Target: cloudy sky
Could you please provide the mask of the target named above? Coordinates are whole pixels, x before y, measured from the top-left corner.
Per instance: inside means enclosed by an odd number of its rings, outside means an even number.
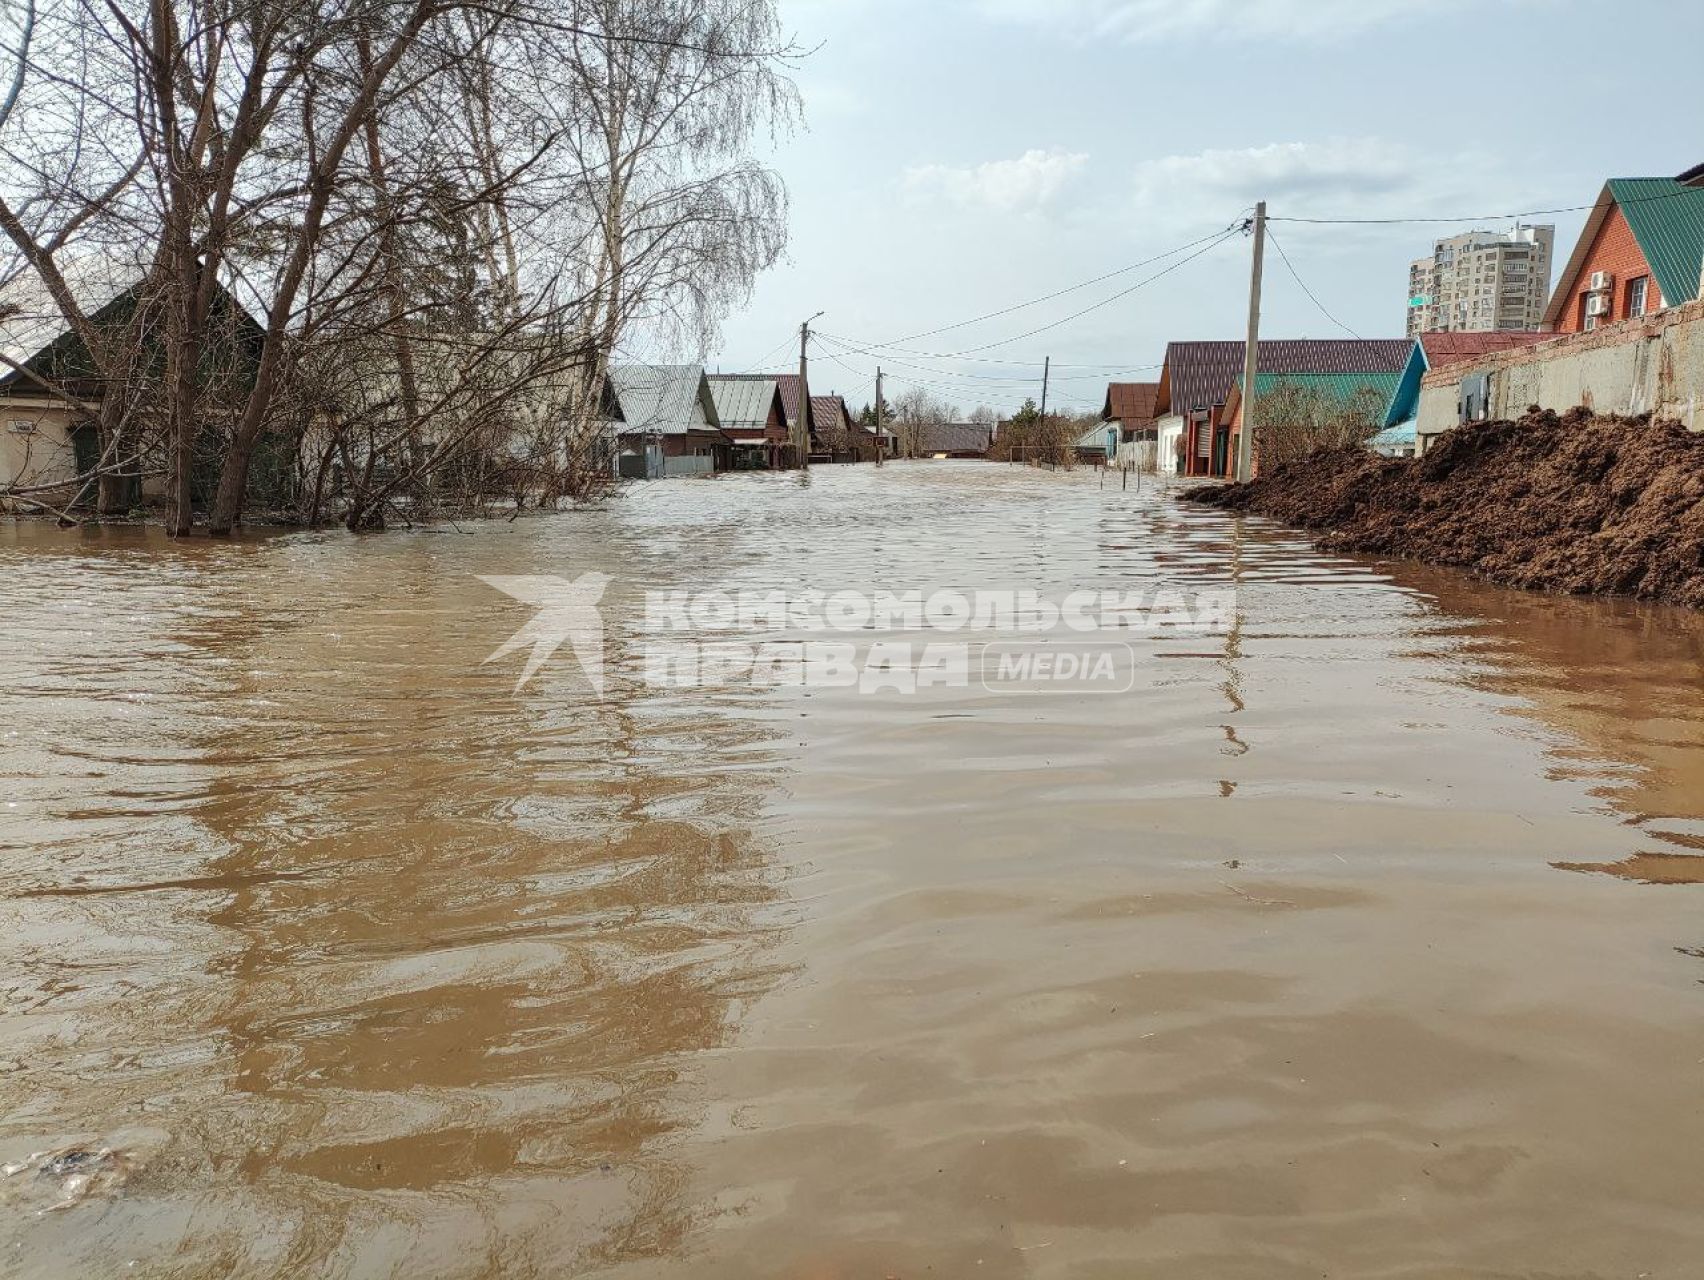
[[[1098,408],[1108,377],[1148,377],[1170,339],[1241,337],[1246,320],[1249,240],[1238,236],[1180,265],[1184,252],[979,324],[931,332],[1111,273],[1221,232],[1266,197],[1273,218],[1472,218],[1438,225],[1332,226],[1274,221],[1273,232],[1329,320],[1269,251],[1263,331],[1269,337],[1333,337],[1402,335],[1409,260],[1428,252],[1433,238],[1499,222],[1490,215],[1591,204],[1606,176],[1670,174],[1704,160],[1704,135],[1692,89],[1704,36],[1704,5],[1695,0],[865,0],[782,0],[784,22],[813,53],[797,71],[808,121],[772,155],[792,194],[788,259],[761,280],[751,304],[729,319],[713,368],[787,368],[800,319],[822,309],[812,389],[841,391],[855,407],[871,398],[876,343],[894,395],[914,380],[960,404],[1011,408],[1038,389],[1043,356],[1057,363],[1051,404]],[[1554,215],[1564,260],[1585,214]]]

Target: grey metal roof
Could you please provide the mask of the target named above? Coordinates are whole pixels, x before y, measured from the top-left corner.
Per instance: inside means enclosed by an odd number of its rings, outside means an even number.
[[[775,378],[753,379],[744,377],[711,375],[709,381],[720,425],[725,429],[761,430],[767,427],[778,389]]]
[[[985,453],[990,446],[991,430],[987,425],[968,423],[934,423],[924,425],[920,431],[919,450],[925,453]]]
[[[626,432],[674,435],[717,430],[719,421],[703,368],[697,365],[666,365],[625,364],[610,366],[610,376],[622,409]]]
[[[1106,422],[1101,422],[1090,428],[1077,438],[1073,447],[1080,449],[1103,449],[1106,444],[1109,431],[1116,432],[1116,428],[1109,426]]]

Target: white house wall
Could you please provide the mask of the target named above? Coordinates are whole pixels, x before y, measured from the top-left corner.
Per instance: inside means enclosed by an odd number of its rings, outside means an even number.
[[[0,486],[32,488],[51,485],[70,485],[77,475],[75,453],[70,434],[70,415],[66,407],[0,401]]]

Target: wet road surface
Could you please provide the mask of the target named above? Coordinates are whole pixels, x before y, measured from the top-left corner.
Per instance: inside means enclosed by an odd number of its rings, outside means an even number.
[[[302,533],[170,546],[153,531],[0,527],[0,1166],[0,1276],[887,1277],[1689,1277],[1704,1274],[1704,798],[1704,618],[1658,607],[1528,596],[1414,566],[1320,557],[1296,534],[1070,475],[945,462],[640,486],[598,513],[362,537]],[[1230,636],[1140,641],[1130,694],[653,687],[633,651],[645,591],[1234,588]],[[483,663],[531,614],[480,576],[608,573],[609,689],[596,701],[565,651],[517,693],[521,656]],[[86,1187],[29,1165],[40,1152],[116,1152]]]

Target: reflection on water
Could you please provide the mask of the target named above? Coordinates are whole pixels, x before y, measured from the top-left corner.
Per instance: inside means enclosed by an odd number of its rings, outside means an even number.
[[[930,464],[638,486],[603,512],[450,531],[281,536],[172,546],[146,532],[1,531],[0,922],[11,958],[0,981],[0,1163],[81,1145],[126,1152],[124,1185],[45,1215],[55,1189],[28,1171],[0,1181],[0,1274],[608,1276],[1174,1276],[1691,1274],[1704,1267],[1699,920],[1686,853],[1704,851],[1704,622],[1673,609],[1520,595],[1420,567],[1323,558],[1293,533],[1070,476],[975,464]],[[647,588],[1148,590],[1230,584],[1240,604],[1232,636],[1140,641],[1138,692],[1124,697],[648,687],[632,653]],[[590,572],[612,575],[602,607],[615,635],[609,697],[591,699],[565,656],[517,695],[517,663],[480,664],[528,615],[478,576]]]

